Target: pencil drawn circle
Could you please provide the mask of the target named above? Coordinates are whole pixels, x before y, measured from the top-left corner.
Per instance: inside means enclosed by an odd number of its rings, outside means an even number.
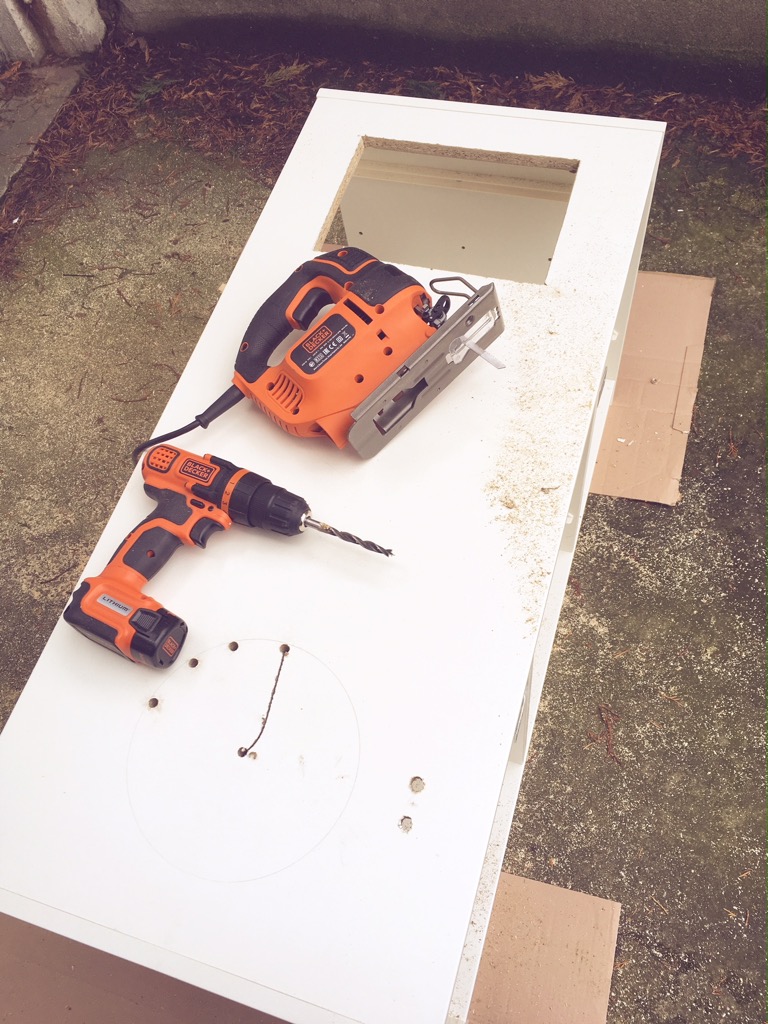
[[[155,705],[145,701],[128,751],[127,780],[129,798],[137,828],[159,856],[176,867],[199,877],[219,881],[247,881],[275,873],[303,858],[328,835],[345,809],[355,783],[359,757],[359,738],[355,712],[347,693],[333,671],[308,652],[281,640],[239,639],[201,653],[177,666],[154,691]]]

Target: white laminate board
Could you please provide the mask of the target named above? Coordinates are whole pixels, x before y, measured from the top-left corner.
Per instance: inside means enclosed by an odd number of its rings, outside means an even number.
[[[201,551],[180,550],[147,589],[191,626],[183,656],[226,667],[225,644],[237,639],[243,651],[232,653],[233,705],[218,704],[214,686],[230,686],[224,670],[189,687],[201,717],[174,719],[184,692],[184,662],[163,676],[123,662],[59,622],[0,740],[0,815],[7,829],[0,850],[0,908],[164,971],[200,984],[301,1024],[347,1019],[372,1024],[442,1022],[446,1017],[473,909],[537,635],[604,363],[658,157],[660,131],[521,112],[323,92],[160,422],[161,431],[188,421],[229,384],[236,344],[256,307],[314,247],[364,135],[433,139],[435,144],[567,154],[582,161],[547,286],[497,281],[506,331],[493,345],[506,367],[497,372],[478,360],[374,459],[366,462],[325,442],[289,438],[244,402],[208,429],[179,439],[182,447],[223,456],[305,496],[317,517],[394,548],[391,560],[314,533],[288,539],[234,528]],[[231,773],[265,766],[236,759],[237,744],[250,742],[254,709],[243,697],[244,730],[230,743],[232,719],[255,663],[237,655],[283,643],[301,653],[301,687],[318,681],[309,733],[300,708],[282,717],[276,700],[269,734],[283,753],[297,743],[290,769],[337,744],[347,781],[324,826],[305,836],[293,820],[272,830],[291,850],[269,856],[270,821],[308,806],[298,778],[287,789],[262,777],[253,792]],[[186,763],[206,809],[194,823],[194,798],[182,826],[200,849],[190,858],[146,824],[153,771],[161,794],[184,782]],[[100,570],[121,539],[152,507],[134,473],[84,574]],[[227,814],[248,817],[241,840],[255,852],[222,853],[222,826],[212,835],[217,785]],[[619,166],[583,175],[593,149],[602,157],[611,149],[599,136],[613,127],[626,142],[619,161],[636,166],[629,182]],[[156,695],[168,711],[168,758],[160,756],[165,733],[148,738],[147,700]],[[434,268],[404,267],[421,280],[451,270],[436,259]],[[409,786],[414,775],[425,781],[418,793]]]

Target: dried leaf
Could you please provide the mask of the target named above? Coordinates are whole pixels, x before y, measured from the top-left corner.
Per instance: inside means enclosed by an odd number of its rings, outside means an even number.
[[[302,76],[309,67],[309,64],[300,64],[296,59],[291,65],[283,65],[273,72],[268,73],[265,77],[264,82],[264,87],[269,90],[273,89],[277,86],[296,79]]]
[[[561,90],[574,85],[573,80],[565,77],[556,72],[552,72],[539,76],[526,76],[534,89],[544,89],[544,88]]]
[[[447,99],[520,107],[575,111],[634,118],[664,118],[667,124],[663,156],[677,160],[681,142],[697,153],[717,153],[720,158],[745,160],[761,178],[765,168],[765,103],[713,98],[701,94],[629,89],[621,85],[607,87],[574,80],[553,69],[545,74],[501,75],[444,67],[394,67],[369,61],[307,58],[302,62],[288,53],[238,59],[194,45],[153,42],[151,51],[144,37],[135,36],[123,41],[111,37],[105,44],[8,189],[0,207],[0,268],[9,273],[20,224],[38,221],[59,201],[57,179],[62,172],[71,173],[90,149],[114,149],[140,133],[159,141],[173,140],[203,153],[237,150],[246,160],[255,156],[264,175],[278,174],[315,100],[318,85],[393,95],[408,88],[405,83],[418,83]],[[0,79],[10,90],[24,77],[24,67],[18,62],[2,68]],[[162,93],[163,109],[148,100]]]
[[[23,61],[17,61],[12,64],[1,73],[0,74],[0,82],[5,81],[9,81],[18,75],[23,65]]]

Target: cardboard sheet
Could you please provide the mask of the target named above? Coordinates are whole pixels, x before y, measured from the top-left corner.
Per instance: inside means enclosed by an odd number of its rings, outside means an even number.
[[[512,875],[502,873],[497,892],[468,1020],[470,1024],[605,1024],[614,959],[620,908],[618,903]]]
[[[79,1024],[215,1024],[283,1024],[275,1018],[172,978],[0,913],[0,992],[2,996],[2,1019],[17,1024],[55,1024],[64,1020]]]
[[[619,904],[502,872],[469,1017],[468,1024],[605,1024],[620,909]],[[0,989],[3,993],[3,1010],[9,1020],[30,1024],[70,1018],[84,1024],[99,1024],[112,1019],[124,1024],[283,1024],[275,1018],[132,963],[0,914]]]
[[[674,274],[641,272],[638,276],[620,368],[591,485],[592,493],[650,501],[673,505],[680,500],[680,482],[696,396],[708,318],[715,279]]]

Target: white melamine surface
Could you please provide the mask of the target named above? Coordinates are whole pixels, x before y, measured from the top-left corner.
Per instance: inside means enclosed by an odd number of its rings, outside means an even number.
[[[471,918],[482,931],[491,900],[475,902],[537,636],[613,328],[636,263],[663,132],[661,125],[323,91],[159,424],[162,431],[187,422],[228,386],[237,343],[256,307],[298,264],[312,255],[365,136],[579,160],[579,170],[546,286],[497,280],[506,330],[492,348],[507,366],[499,372],[478,360],[375,458],[364,462],[324,441],[289,438],[244,402],[208,429],[180,438],[181,447],[225,457],[303,495],[319,518],[394,548],[391,560],[312,532],[290,539],[234,527],[201,550],[181,549],[146,589],[190,624],[182,660],[164,675],[127,663],[59,622],[0,740],[0,909],[302,1024],[442,1024],[448,1014]],[[152,509],[135,471],[83,575],[100,571],[124,535]],[[256,759],[236,755],[256,735],[278,664],[281,643],[291,646]],[[433,268],[403,267],[422,281],[455,270],[435,256]]]

